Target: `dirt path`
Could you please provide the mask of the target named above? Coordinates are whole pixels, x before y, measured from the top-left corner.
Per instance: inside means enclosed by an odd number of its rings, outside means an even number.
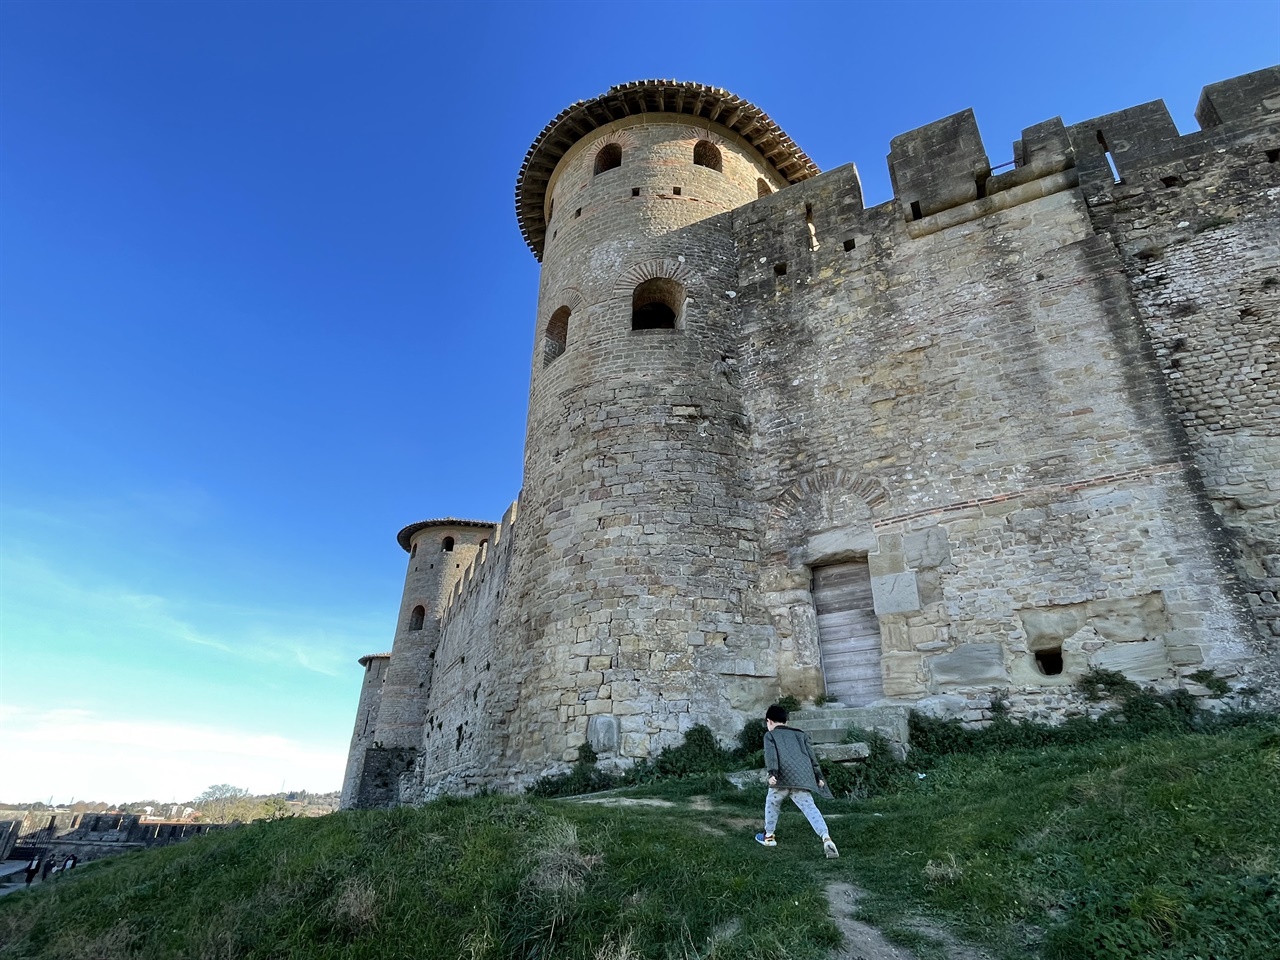
[[[838,882],[828,885],[825,891],[830,907],[831,918],[844,935],[844,944],[831,960],[918,960],[918,955],[910,949],[890,943],[878,929],[852,917],[864,893],[861,889],[847,882]],[[991,960],[990,954],[978,948],[962,943],[947,931],[917,918],[907,922],[907,926],[941,944],[946,960]]]
[[[917,953],[908,948],[890,943],[881,931],[867,923],[854,919],[860,901],[865,895],[864,891],[849,882],[832,882],[825,889],[832,919],[844,936],[844,945],[832,956],[831,960],[920,960]],[[740,819],[731,812],[717,807],[706,796],[695,796],[679,804],[658,798],[640,798],[622,797],[607,792],[569,798],[572,802],[613,806],[648,806],[669,808],[689,806],[700,811],[722,814],[726,827],[746,828],[754,821]],[[946,960],[991,960],[991,955],[983,950],[960,941],[945,929],[917,917],[904,921],[904,925],[941,945]],[[708,825],[709,832],[724,833],[729,832]]]

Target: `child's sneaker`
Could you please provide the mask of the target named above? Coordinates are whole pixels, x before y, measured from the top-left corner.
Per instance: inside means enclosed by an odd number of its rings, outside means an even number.
[[[777,842],[773,834],[759,833],[755,835],[756,842],[767,847],[775,847]]]
[[[839,858],[839,852],[836,846],[830,837],[823,837],[823,846],[824,852],[827,858]]]

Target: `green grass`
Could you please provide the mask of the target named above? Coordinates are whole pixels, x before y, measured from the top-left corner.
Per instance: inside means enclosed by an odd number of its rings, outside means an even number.
[[[866,910],[873,922],[889,924],[899,921],[902,901],[926,903],[964,935],[999,948],[1008,956],[1041,955],[1052,960],[1161,957],[1167,960],[1273,960],[1280,937],[1280,728],[1263,723],[1207,735],[1154,736],[1139,740],[949,757],[932,767],[914,789],[863,803],[848,851],[857,858],[859,878],[875,893]]]
[[[484,797],[387,812],[345,812],[315,819],[263,823],[200,837],[181,845],[84,865],[66,879],[0,898],[0,958],[188,958],[428,958],[478,960],[815,960],[829,956],[840,936],[826,914],[825,885],[843,879],[869,890],[862,915],[929,959],[943,954],[913,923],[918,916],[986,946],[999,958],[1225,960],[1272,960],[1280,928],[1280,725],[1257,722],[1222,731],[934,758],[922,781],[909,771],[897,792],[867,800],[822,802],[843,857],[827,862],[798,810],[784,809],[776,850],[755,845],[764,788],[737,791],[713,775],[646,784],[611,795],[663,803],[622,807],[560,799]]]

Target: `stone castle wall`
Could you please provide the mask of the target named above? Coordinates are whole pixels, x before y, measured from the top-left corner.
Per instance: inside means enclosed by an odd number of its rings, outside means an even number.
[[[1221,539],[1211,542],[1234,567],[1263,637],[1280,636],[1280,445],[1280,131],[1277,117],[1261,123],[1255,114],[1266,93],[1255,76],[1207,88],[1197,116],[1210,124],[1200,133],[1162,141],[1164,149],[1131,162],[1121,153],[1116,164],[1124,183],[1115,183],[1109,171],[1098,171],[1084,183],[1096,224],[1117,246],[1134,306],[1148,335],[1185,443],[1208,501],[1221,523]],[[1161,127],[1171,124],[1162,108],[1148,112]],[[1240,131],[1241,122],[1252,120],[1251,129]]]
[[[889,157],[895,200],[864,210],[855,167],[783,177],[742,125],[654,111],[578,131],[547,181],[544,266],[534,341],[524,485],[519,503],[450,582],[419,589],[411,560],[405,598],[437,592],[439,615],[430,635],[397,633],[382,709],[403,648],[394,710],[377,722],[417,757],[398,785],[402,803],[486,785],[517,786],[571,761],[584,741],[615,766],[653,754],[702,722],[726,739],[780,693],[812,698],[826,689],[812,577],[827,564],[860,564],[869,579],[884,701],[979,719],[998,690],[1019,715],[1053,720],[1083,709],[1071,686],[1091,666],[1208,694],[1188,678],[1202,668],[1276,696],[1280,549],[1276,307],[1280,299],[1280,69],[1208,87],[1199,112],[1205,130],[1181,138],[1158,103],[1067,127],[1055,119],[1029,128],[1015,147],[1016,168],[993,175],[969,110],[894,139]],[[655,279],[679,293],[671,329],[631,329],[636,297]],[[692,162],[700,139],[716,146],[722,170]],[[622,163],[596,172],[601,151],[619,147]]]
[[[896,201],[863,213],[839,197],[856,195],[853,171],[835,171],[739,212],[744,347],[740,366],[756,441],[754,465],[771,560],[763,582],[782,637],[802,665],[817,662],[816,624],[807,584],[814,565],[852,557],[868,560],[881,628],[884,692],[890,699],[959,694],[980,701],[1002,687],[1019,711],[1047,715],[1063,704],[1061,694],[1091,665],[1121,669],[1138,679],[1167,681],[1209,665],[1231,676],[1256,659],[1244,610],[1222,584],[1231,571],[1203,546],[1214,537],[1169,426],[1161,386],[1123,289],[1120,262],[1111,243],[1094,233],[1085,202],[1074,189],[1051,194],[913,239]],[[1048,677],[1037,669],[1034,653],[1047,646],[1061,648],[1064,670]],[[806,208],[829,213],[817,219],[816,241],[798,226]],[[779,219],[792,221],[789,232],[771,229]]]

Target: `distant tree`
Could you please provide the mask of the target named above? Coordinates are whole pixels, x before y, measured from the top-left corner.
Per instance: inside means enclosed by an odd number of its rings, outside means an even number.
[[[293,815],[289,803],[276,795],[266,799],[259,804],[259,810],[256,819],[276,820],[285,818]]]
[[[236,820],[245,821],[245,802],[250,795],[248,790],[224,783],[210,786],[190,804],[201,811],[207,821],[215,823],[227,823]]]

